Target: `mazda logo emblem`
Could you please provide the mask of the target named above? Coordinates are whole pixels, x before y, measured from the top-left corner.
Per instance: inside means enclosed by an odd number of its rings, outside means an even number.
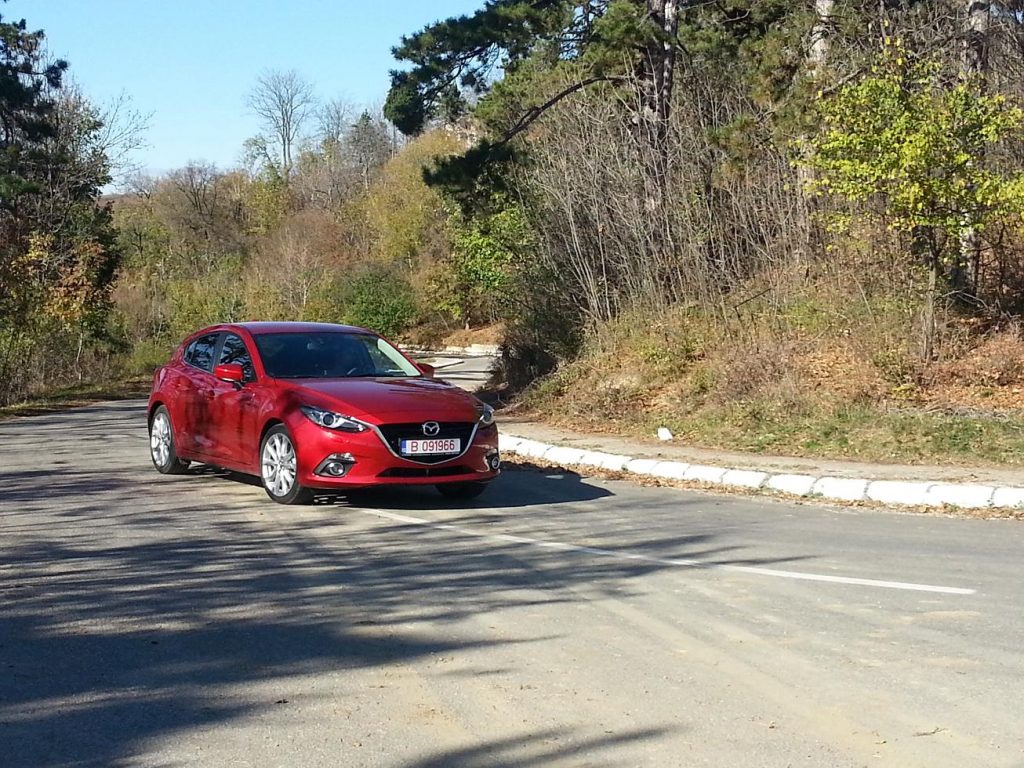
[[[440,430],[440,425],[436,422],[430,421],[422,424],[422,431],[424,435],[429,437],[436,436]]]

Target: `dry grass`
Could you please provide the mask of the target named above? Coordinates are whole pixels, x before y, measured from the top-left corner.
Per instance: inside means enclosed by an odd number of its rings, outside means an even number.
[[[713,332],[713,325],[685,312],[647,324],[637,319],[607,328],[591,343],[590,352],[537,385],[526,396],[526,405],[565,426],[649,436],[660,426],[668,426],[679,438],[700,446],[778,454],[911,463],[1024,465],[1024,339],[1014,330],[956,339],[962,356],[925,367],[911,356],[909,344],[899,344],[896,325],[904,315],[886,318],[878,307],[860,319],[846,312],[838,332],[828,308],[809,322],[806,304],[799,306],[796,320],[781,313],[768,322],[750,322],[729,332]]]
[[[129,378],[123,381],[89,384],[55,390],[42,396],[34,397],[9,405],[0,407],[0,419],[24,416],[32,416],[58,412],[70,408],[84,406],[99,402],[140,398],[148,396],[150,389],[151,376]]]

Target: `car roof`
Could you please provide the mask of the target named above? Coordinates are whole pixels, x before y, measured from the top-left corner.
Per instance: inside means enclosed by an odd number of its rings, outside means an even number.
[[[235,327],[244,329],[253,335],[280,333],[342,332],[357,333],[367,333],[372,334],[373,332],[360,327],[328,323],[281,321],[254,321],[229,324],[231,325],[227,327]]]

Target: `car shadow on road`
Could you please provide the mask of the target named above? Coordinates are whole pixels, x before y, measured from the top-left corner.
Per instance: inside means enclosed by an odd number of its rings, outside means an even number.
[[[479,509],[497,506],[503,508],[584,502],[613,496],[613,490],[587,482],[578,474],[561,470],[546,470],[539,468],[522,468],[510,464],[482,495],[476,499],[460,500],[441,496],[432,485],[388,486],[337,491],[317,491],[314,504],[361,507],[370,506],[389,509],[424,510],[437,508],[454,509]],[[262,488],[260,479],[254,476],[202,465],[194,465],[184,476],[219,483],[230,483]],[[508,483],[508,475],[524,476],[528,472],[529,493],[523,493],[523,483]]]

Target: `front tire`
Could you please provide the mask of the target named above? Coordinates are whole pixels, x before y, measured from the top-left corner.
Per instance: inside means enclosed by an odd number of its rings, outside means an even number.
[[[467,500],[477,498],[486,490],[489,483],[483,482],[460,482],[452,483],[438,484],[435,486],[440,493],[447,498],[461,500]]]
[[[161,405],[155,411],[150,421],[149,431],[151,458],[155,468],[162,474],[181,474],[188,470],[190,462],[179,458],[176,452],[171,422],[168,410],[165,406]]]
[[[267,432],[261,445],[260,456],[261,479],[268,496],[274,501],[281,504],[307,504],[313,500],[313,492],[299,484],[297,476],[297,452],[291,437],[283,424],[278,424]]]

